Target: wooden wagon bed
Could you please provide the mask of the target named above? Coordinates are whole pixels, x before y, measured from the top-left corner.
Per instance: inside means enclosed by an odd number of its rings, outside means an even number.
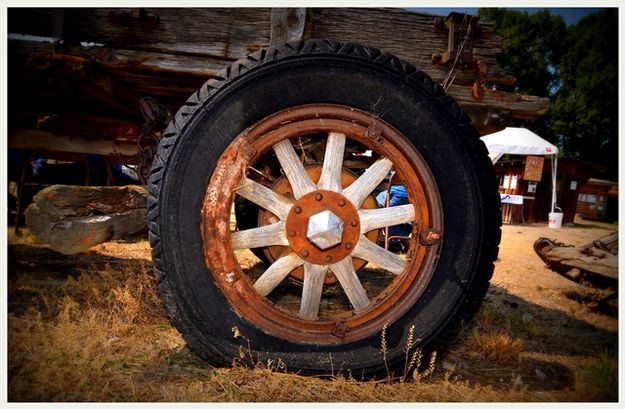
[[[416,13],[399,9],[357,9],[335,8],[287,9],[254,8],[83,9],[12,9],[8,12],[9,46],[8,70],[9,118],[8,146],[12,150],[29,156],[74,160],[88,154],[104,155],[111,163],[140,163],[141,151],[152,149],[171,115],[209,78],[238,59],[261,48],[291,40],[321,38],[360,43],[381,49],[408,61],[440,83],[447,85],[453,79],[447,90],[464,108],[482,134],[502,129],[511,118],[533,119],[546,113],[549,106],[548,99],[492,90],[499,86],[513,84],[516,80],[497,65],[496,55],[500,50],[501,38],[492,34],[492,27],[471,16],[457,14],[446,22],[445,17]],[[453,56],[462,46],[464,53],[457,61]]]

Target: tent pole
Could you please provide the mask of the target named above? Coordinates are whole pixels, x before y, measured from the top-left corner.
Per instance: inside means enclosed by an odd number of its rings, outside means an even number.
[[[551,212],[553,213],[555,209],[556,205],[556,196],[557,174],[557,155],[553,155],[552,158],[551,164],[552,176],[552,195]]]

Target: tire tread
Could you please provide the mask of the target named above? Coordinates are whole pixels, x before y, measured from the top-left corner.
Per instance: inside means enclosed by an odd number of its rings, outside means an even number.
[[[283,60],[323,54],[337,55],[371,64],[381,65],[393,73],[404,77],[406,81],[431,96],[458,125],[462,133],[461,139],[473,161],[479,182],[478,186],[483,202],[484,216],[483,248],[477,269],[478,274],[466,287],[466,295],[436,338],[444,339],[458,331],[461,321],[471,320],[477,311],[487,290],[494,271],[494,263],[497,258],[501,233],[501,212],[496,177],[485,147],[471,121],[454,99],[426,74],[418,70],[411,64],[375,48],[351,43],[341,43],[329,40],[312,39],[292,42],[259,50],[235,62],[229,67],[208,79],[198,92],[193,93],[175,115],[164,133],[151,168],[148,184],[149,196],[148,217],[149,239],[151,245],[155,276],[170,318],[183,335],[184,339],[204,358],[214,361],[218,356],[225,363],[228,358],[220,355],[218,349],[203,342],[176,301],[165,270],[159,225],[164,221],[160,213],[159,200],[161,196],[163,176],[167,171],[169,158],[191,118],[225,86],[257,68]]]

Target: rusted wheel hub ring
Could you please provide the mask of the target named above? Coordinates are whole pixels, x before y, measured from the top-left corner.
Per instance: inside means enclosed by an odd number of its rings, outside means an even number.
[[[358,212],[351,202],[339,193],[323,190],[319,190],[309,193],[300,198],[293,206],[286,219],[287,238],[292,249],[306,261],[314,264],[327,265],[335,263],[343,259],[352,252],[359,239],[360,227]],[[325,212],[329,212],[340,221],[340,241],[324,249],[319,247],[311,237],[311,222],[316,215],[321,215]]]

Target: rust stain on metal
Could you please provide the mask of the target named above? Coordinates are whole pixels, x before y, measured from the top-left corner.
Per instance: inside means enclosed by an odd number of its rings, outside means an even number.
[[[349,329],[347,325],[343,322],[337,322],[333,328],[331,334],[336,337],[342,339],[344,339],[346,334]]]
[[[441,233],[437,230],[430,229],[422,231],[419,234],[419,240],[420,244],[426,246],[430,246],[435,244],[439,242],[441,238]]]
[[[241,179],[249,162],[238,153],[242,150],[242,145],[248,143],[246,138],[239,138],[227,148],[217,165],[206,190],[202,211],[202,224],[201,229],[204,246],[204,256],[207,267],[218,274],[218,281],[223,285],[229,286],[234,283],[238,282],[241,275],[240,268],[232,256],[233,252],[230,241],[221,239],[221,237],[229,236],[230,224],[230,209],[234,194],[235,188]]]

